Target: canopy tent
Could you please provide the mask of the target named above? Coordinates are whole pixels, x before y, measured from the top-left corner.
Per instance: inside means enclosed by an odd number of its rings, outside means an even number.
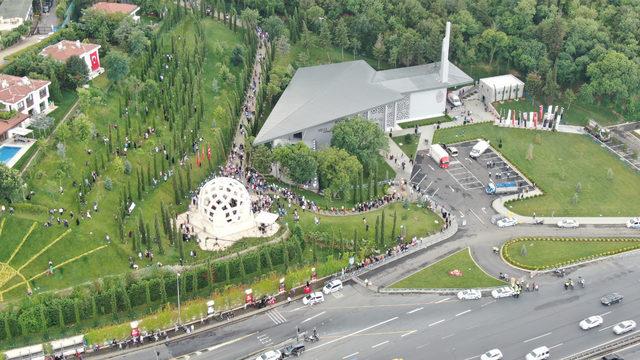
[[[45,359],[44,353],[44,349],[42,344],[37,344],[39,345],[34,345],[15,349],[7,351],[4,354],[6,359],[9,360],[24,359],[41,360]]]
[[[17,127],[10,130],[14,135],[25,136],[29,135],[29,134],[33,133],[33,130],[25,128],[19,127]]]

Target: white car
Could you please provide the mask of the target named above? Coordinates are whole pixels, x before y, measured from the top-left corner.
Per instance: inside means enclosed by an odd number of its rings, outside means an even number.
[[[509,227],[517,225],[517,220],[513,218],[505,218],[498,220],[497,223],[496,223],[499,228]]]
[[[628,227],[626,228],[635,229],[640,229],[640,217],[636,217],[629,220],[626,225]]]
[[[450,93],[449,93],[447,97],[450,103],[455,107],[463,106],[462,105],[462,103],[458,95],[452,92]]]
[[[550,355],[549,348],[545,346],[541,346],[532,350],[531,352],[526,355],[526,360],[542,360],[549,359]]]
[[[511,297],[515,292],[511,287],[507,286],[496,289],[494,289],[491,293],[492,297],[496,299],[500,298]]]
[[[565,219],[561,220],[557,223],[558,227],[563,228],[575,228],[579,227],[579,223],[575,220],[571,219]]]
[[[343,286],[341,280],[337,279],[333,279],[324,285],[323,290],[324,294],[328,294],[342,290]]]
[[[481,298],[481,292],[478,290],[473,289],[469,289],[467,290],[463,290],[457,293],[457,295],[458,299],[463,300],[476,300]]]
[[[631,331],[635,329],[636,327],[636,322],[632,320],[627,320],[621,322],[617,324],[613,327],[613,331],[616,335],[620,335]]]
[[[583,330],[588,330],[592,328],[596,327],[602,324],[603,322],[603,318],[598,315],[594,315],[596,316],[591,316],[583,320],[579,323],[580,328]]]
[[[324,302],[324,297],[322,292],[316,292],[308,294],[304,297],[303,298],[303,304],[306,305],[312,305],[318,303]]]
[[[277,350],[270,350],[257,357],[256,360],[277,360],[281,359],[281,352]]]
[[[502,352],[498,349],[492,349],[481,355],[480,359],[483,360],[499,360],[503,359],[503,356]]]

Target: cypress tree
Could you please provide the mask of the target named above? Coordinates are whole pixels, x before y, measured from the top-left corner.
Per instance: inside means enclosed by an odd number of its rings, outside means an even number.
[[[380,221],[380,217],[378,216],[376,216],[376,220],[374,228],[374,244],[379,248],[380,248],[379,229]]]
[[[283,246],[283,256],[284,272],[287,273],[289,266],[289,252],[288,248],[287,243],[284,243]]]
[[[226,261],[225,264],[225,275],[226,283],[229,284],[231,279],[230,278],[230,268],[229,261]]]
[[[265,247],[264,249],[265,255],[266,260],[269,271],[273,271],[273,265],[270,252],[270,248],[269,247]]]
[[[385,240],[385,211],[384,209],[382,210],[381,219],[380,236],[381,250],[384,250],[385,245],[386,241]]]
[[[159,221],[157,215],[157,213],[154,217],[155,238],[156,243],[157,243],[159,254],[163,255],[165,253],[164,250],[162,243],[160,229]]]
[[[353,246],[354,257],[355,256],[357,259],[358,249],[358,238],[357,229],[354,229]]]
[[[244,283],[246,279],[246,270],[244,264],[243,257],[238,253],[237,252],[237,256],[239,263],[239,269],[241,281]]]
[[[396,235],[396,228],[397,216],[397,212],[398,211],[394,210],[393,219],[393,223],[391,233],[391,238],[393,244],[395,241]]]

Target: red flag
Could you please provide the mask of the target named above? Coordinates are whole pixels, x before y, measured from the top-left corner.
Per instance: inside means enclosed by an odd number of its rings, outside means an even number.
[[[515,126],[516,116],[515,111],[512,111],[512,126]]]
[[[205,156],[205,151],[204,146],[202,146],[202,150],[201,159],[204,160]]]
[[[541,123],[543,123],[543,105],[540,105],[539,108],[539,118],[538,118]]]
[[[196,164],[199,168],[200,167],[200,163],[199,152],[197,152],[196,155]]]
[[[208,160],[211,160],[211,154],[212,156],[211,148],[210,144],[208,144],[208,148],[207,153]]]
[[[533,114],[533,127],[536,128],[537,128],[537,123],[538,115],[535,111]]]

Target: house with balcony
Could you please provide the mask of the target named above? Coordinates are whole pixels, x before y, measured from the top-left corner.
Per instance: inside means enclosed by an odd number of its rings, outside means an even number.
[[[140,9],[140,7],[134,4],[129,4],[110,2],[97,2],[90,8],[92,9],[104,12],[108,14],[123,14],[132,17],[136,22],[141,18],[136,14]]]
[[[74,41],[63,40],[55,44],[45,47],[40,54],[46,57],[50,57],[63,63],[73,56],[77,56],[85,62],[89,71],[89,79],[93,79],[105,71],[101,66],[99,54],[100,44],[82,43],[78,40]]]
[[[50,106],[49,99],[49,86],[51,82],[47,80],[30,79],[26,77],[20,77],[4,74],[0,74],[0,110],[9,111],[14,110],[24,114],[31,115],[48,111]]]

